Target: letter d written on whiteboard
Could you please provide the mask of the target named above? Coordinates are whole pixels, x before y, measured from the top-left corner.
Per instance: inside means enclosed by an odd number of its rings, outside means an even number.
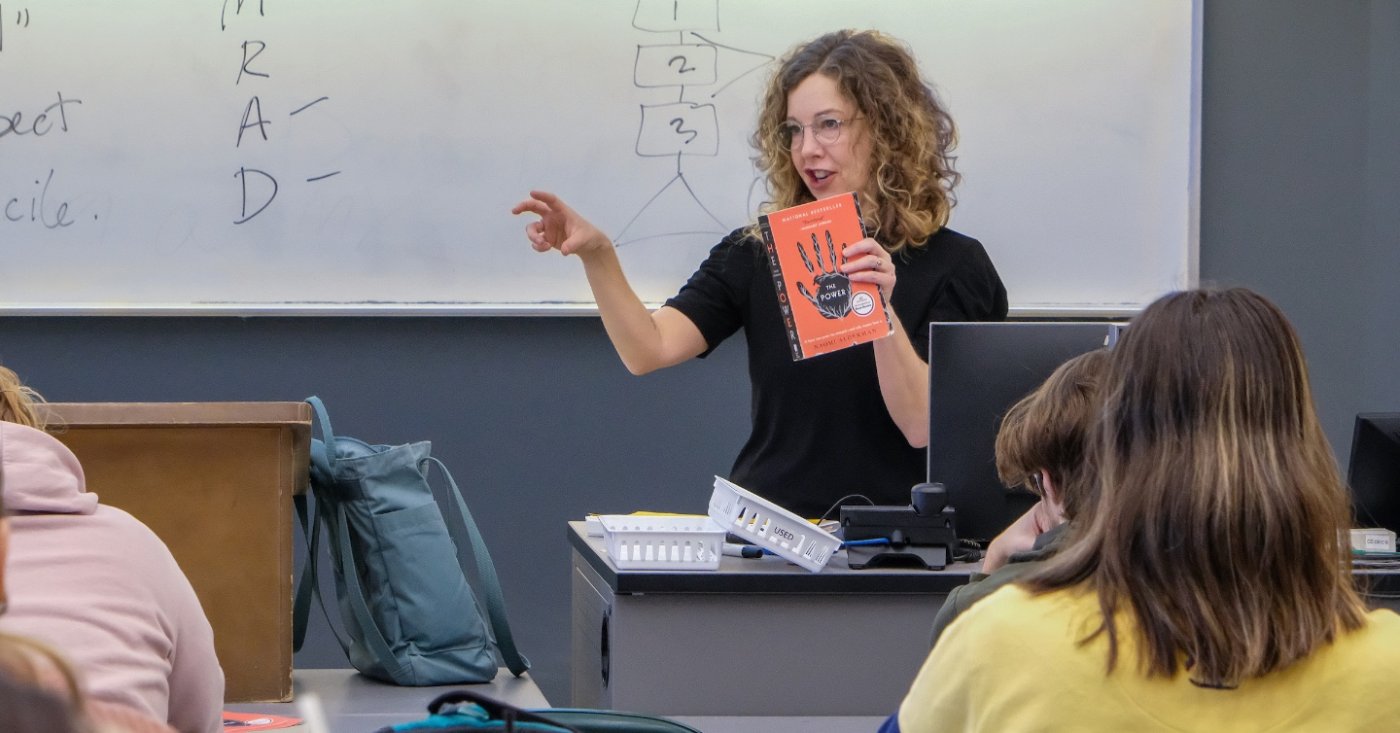
[[[235,225],[245,223],[258,215],[270,205],[277,195],[278,189],[277,180],[271,175],[263,171],[244,167],[240,167],[239,171],[234,176],[240,180],[242,197],[242,204],[239,218],[234,221]],[[256,209],[249,213],[249,187],[248,174],[255,174],[262,177],[271,184],[271,189],[266,198]]]

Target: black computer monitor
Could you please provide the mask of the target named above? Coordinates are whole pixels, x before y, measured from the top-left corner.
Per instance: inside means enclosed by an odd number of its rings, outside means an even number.
[[[1356,416],[1350,458],[1348,481],[1352,498],[1355,525],[1359,528],[1382,528],[1400,532],[1400,413],[1361,413]]]
[[[930,376],[930,421],[927,480],[945,485],[949,505],[955,508],[956,535],[961,539],[990,540],[1035,503],[1036,497],[1023,489],[1006,489],[997,477],[993,445],[1004,413],[1019,399],[1041,384],[1057,367],[1072,357],[1115,342],[1122,325],[1099,322],[1046,322],[936,323],[930,325],[929,356]]]

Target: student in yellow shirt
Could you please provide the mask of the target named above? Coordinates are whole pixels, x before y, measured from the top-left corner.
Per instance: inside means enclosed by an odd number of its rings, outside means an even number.
[[[1304,359],[1295,333],[1275,305],[1247,289],[1182,291],[1159,299],[1137,318],[1113,351],[1104,390],[1106,400],[1093,445],[1100,495],[1065,548],[1037,572],[977,603],[948,627],[885,729],[913,733],[932,731],[1365,731],[1395,729],[1400,720],[1400,617],[1388,610],[1367,612],[1353,584],[1344,533],[1351,523],[1348,498],[1314,410]]]

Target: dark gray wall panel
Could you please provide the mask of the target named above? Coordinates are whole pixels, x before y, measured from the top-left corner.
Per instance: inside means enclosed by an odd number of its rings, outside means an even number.
[[[551,701],[567,703],[569,560],[564,523],[590,512],[623,512],[645,509],[704,513],[714,473],[726,474],[748,428],[748,385],[742,340],[724,345],[708,359],[644,377],[633,377],[622,367],[595,318],[69,318],[0,317],[0,359],[53,401],[160,401],[299,400],[314,392],[326,401],[336,432],[382,444],[428,439],[459,482],[494,555],[521,648],[535,663],[535,676]],[[316,611],[306,647],[295,660],[302,667],[345,667],[344,658]]]

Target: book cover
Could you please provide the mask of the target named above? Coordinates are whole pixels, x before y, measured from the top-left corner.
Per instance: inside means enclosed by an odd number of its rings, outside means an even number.
[[[223,729],[239,731],[257,731],[287,728],[300,725],[304,722],[299,718],[278,715],[258,713],[242,713],[225,710],[223,714]]]
[[[892,332],[893,326],[882,293],[874,283],[853,283],[839,268],[845,263],[844,248],[866,237],[856,193],[848,193],[765,214],[758,219],[794,361],[801,360],[881,338]]]

